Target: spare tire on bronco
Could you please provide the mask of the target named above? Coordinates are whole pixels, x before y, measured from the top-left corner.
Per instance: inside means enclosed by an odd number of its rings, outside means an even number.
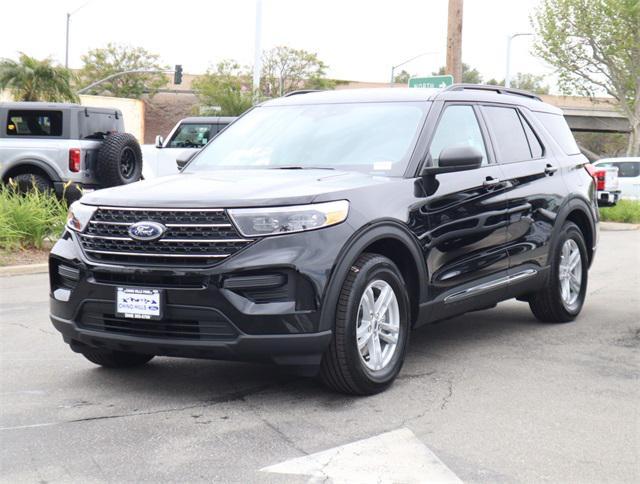
[[[105,138],[99,150],[96,168],[96,174],[100,184],[106,187],[128,184],[140,180],[142,171],[142,155],[140,146],[135,137],[128,133],[112,133]]]

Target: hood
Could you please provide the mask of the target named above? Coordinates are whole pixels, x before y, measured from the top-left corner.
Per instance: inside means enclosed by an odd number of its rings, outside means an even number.
[[[82,203],[90,205],[133,207],[174,207],[178,208],[217,207],[222,208],[273,205],[289,205],[310,203],[322,195],[347,196],[346,192],[353,189],[389,182],[391,178],[348,171],[307,169],[295,170],[261,169],[263,170],[227,170],[193,173],[184,173],[91,192],[82,197]]]

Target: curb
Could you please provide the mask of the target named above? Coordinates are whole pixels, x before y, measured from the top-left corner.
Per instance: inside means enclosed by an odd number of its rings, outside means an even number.
[[[45,273],[48,272],[48,263],[40,263],[36,264],[16,265],[0,267],[0,277],[5,276],[14,276]]]
[[[604,221],[600,223],[600,227],[602,231],[631,231],[640,229],[640,224],[636,224],[615,222],[608,222]]]

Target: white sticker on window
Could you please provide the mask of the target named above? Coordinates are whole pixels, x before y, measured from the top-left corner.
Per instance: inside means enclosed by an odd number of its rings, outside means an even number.
[[[393,163],[394,162],[388,161],[377,161],[379,162],[374,162],[374,163],[373,167],[374,171],[388,171],[392,169]]]

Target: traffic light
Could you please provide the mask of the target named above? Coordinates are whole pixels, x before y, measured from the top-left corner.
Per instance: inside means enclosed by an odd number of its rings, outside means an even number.
[[[182,65],[175,65],[174,76],[174,85],[178,85],[182,83],[182,74],[183,72]]]

